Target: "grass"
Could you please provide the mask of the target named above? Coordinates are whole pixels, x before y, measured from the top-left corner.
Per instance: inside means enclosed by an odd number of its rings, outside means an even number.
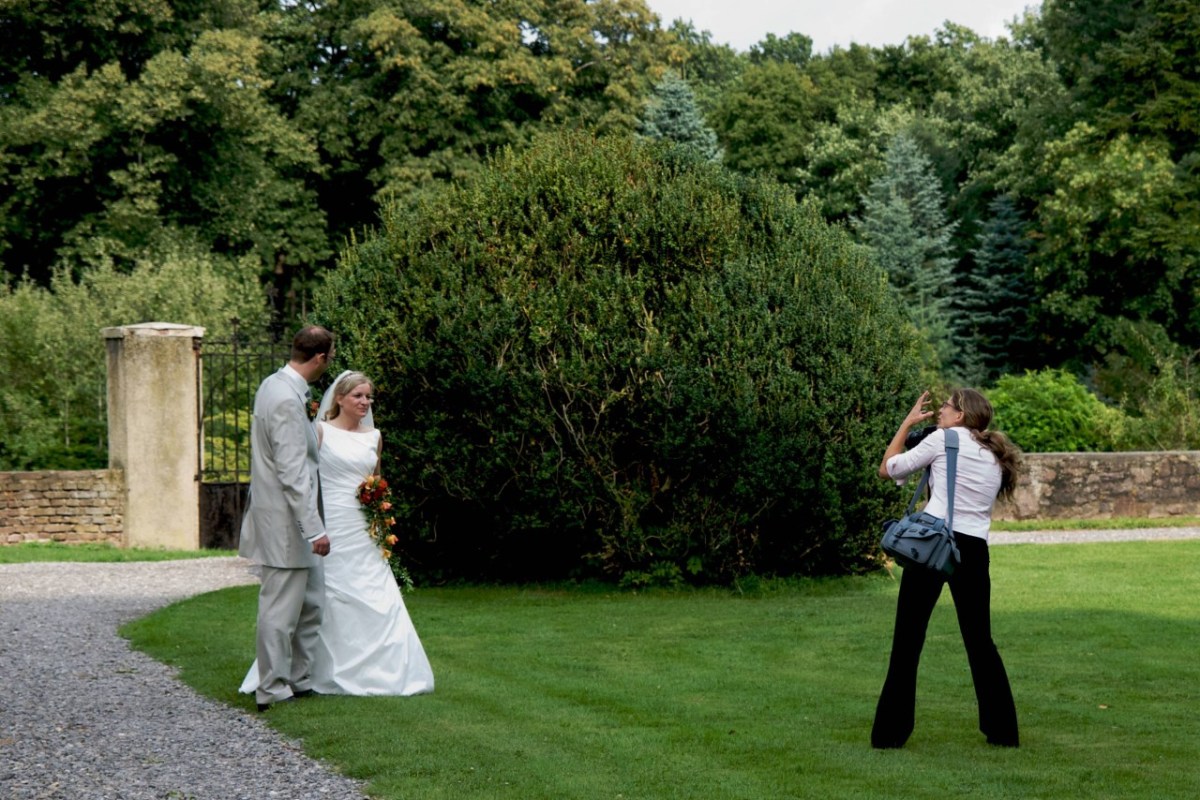
[[[117,562],[158,561],[233,555],[232,551],[211,549],[186,551],[145,548],[120,548],[108,543],[86,543],[29,542],[13,545],[0,546],[0,564],[15,563],[64,561],[83,562]]]
[[[372,797],[461,800],[637,798],[897,798],[959,796],[978,798],[1196,798],[1200,793],[1197,769],[1200,619],[1197,614],[1200,540],[1069,545],[1011,545],[993,550],[994,631],[1013,683],[1022,725],[1021,750],[992,749],[976,730],[974,695],[947,592],[935,613],[923,660],[916,732],[903,751],[871,750],[867,735],[888,652],[897,583],[886,575],[809,582],[763,583],[753,595],[717,591],[621,593],[605,589],[505,588],[424,588],[406,600],[435,668],[437,691],[419,698],[319,698],[272,709],[265,719],[311,754],[366,782]],[[255,587],[237,587],[189,599],[122,628],[135,646],[180,668],[182,679],[203,693],[252,713],[252,698],[234,693],[253,655]]]

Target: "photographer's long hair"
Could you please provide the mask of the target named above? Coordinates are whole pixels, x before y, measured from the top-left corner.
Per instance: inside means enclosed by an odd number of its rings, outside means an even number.
[[[989,400],[979,391],[969,388],[961,388],[953,391],[948,399],[952,406],[963,413],[963,426],[967,428],[975,440],[994,454],[1002,471],[1002,480],[999,496],[1006,499],[1011,496],[1019,481],[1023,468],[1021,450],[1002,432],[989,430],[995,412]]]

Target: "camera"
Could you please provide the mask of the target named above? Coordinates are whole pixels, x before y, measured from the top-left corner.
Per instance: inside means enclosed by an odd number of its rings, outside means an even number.
[[[910,450],[914,448],[922,442],[926,438],[937,429],[937,425],[931,425],[926,427],[912,430],[908,433],[905,439],[905,448]]]

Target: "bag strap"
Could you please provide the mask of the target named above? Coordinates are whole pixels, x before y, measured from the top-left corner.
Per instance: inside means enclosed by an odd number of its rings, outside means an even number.
[[[947,488],[948,492],[947,509],[947,527],[949,531],[953,532],[953,512],[956,481],[957,461],[959,446],[958,433],[952,429],[948,428],[944,430],[947,461]],[[923,471],[922,476],[908,505],[905,515],[911,514],[920,495],[928,483],[933,468],[928,467]]]
[[[945,444],[947,460],[947,488],[948,492],[947,507],[947,528],[949,532],[953,533],[953,516],[956,480],[956,471],[959,446],[958,433],[948,427],[945,431]]]

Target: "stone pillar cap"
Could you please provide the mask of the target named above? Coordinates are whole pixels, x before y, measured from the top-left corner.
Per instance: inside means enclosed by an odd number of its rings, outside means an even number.
[[[137,324],[115,327],[107,327],[102,329],[102,334],[105,339],[121,339],[131,336],[172,336],[198,338],[203,336],[206,328],[182,324],[163,322],[147,322]]]

